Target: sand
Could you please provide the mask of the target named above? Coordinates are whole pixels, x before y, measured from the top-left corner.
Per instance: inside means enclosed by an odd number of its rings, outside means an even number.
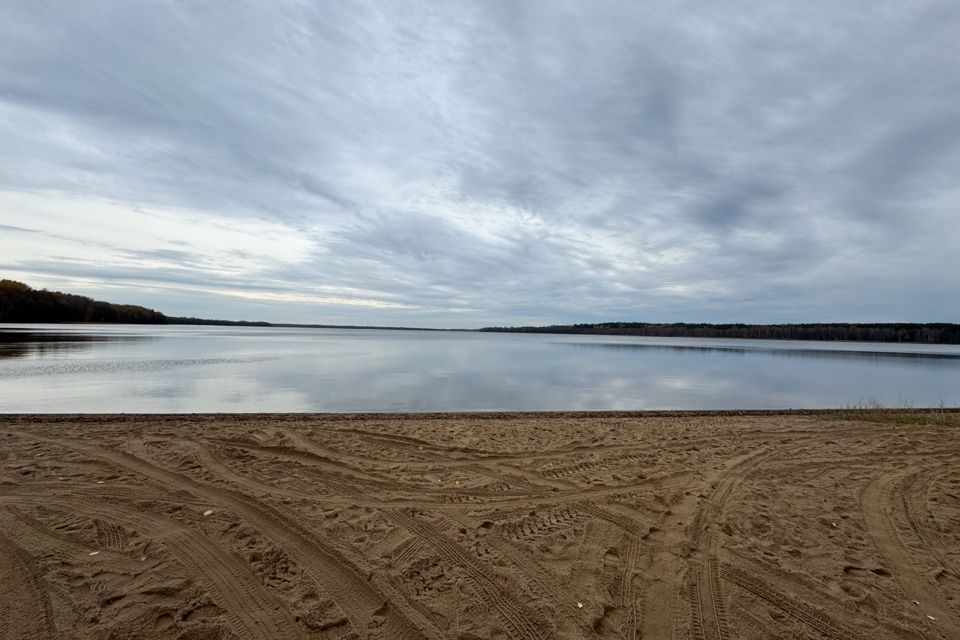
[[[420,416],[0,416],[0,638],[340,639],[355,638],[632,638],[715,640],[758,638],[960,638],[960,413],[861,413],[424,415]]]

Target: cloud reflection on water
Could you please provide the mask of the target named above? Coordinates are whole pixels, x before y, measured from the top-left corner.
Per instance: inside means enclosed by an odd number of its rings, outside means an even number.
[[[0,412],[168,412],[427,411],[762,408],[843,407],[871,397],[888,406],[960,404],[960,348],[948,346],[718,341],[714,340],[362,330],[273,329],[269,328],[64,326],[20,331],[19,336],[0,343],[0,349],[25,355],[0,359]]]

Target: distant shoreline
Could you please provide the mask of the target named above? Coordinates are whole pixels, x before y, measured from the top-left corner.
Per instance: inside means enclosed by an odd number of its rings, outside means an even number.
[[[960,344],[960,324],[950,323],[808,323],[762,324],[730,323],[719,324],[701,323],[666,323],[610,322],[583,324],[538,326],[500,327],[486,327],[479,330],[483,332],[631,336],[674,338],[721,338],[767,340],[793,340],[936,344]]]
[[[210,319],[168,315],[137,305],[122,305],[56,291],[36,290],[21,282],[3,279],[0,283],[0,323],[23,324],[40,323],[63,324],[85,324],[90,323],[256,327],[453,332],[458,331],[475,332],[606,335],[675,338],[714,338],[932,344],[960,344],[960,323],[785,323],[781,324],[608,322],[537,326],[496,326],[473,329],[434,328],[387,325],[347,325]]]
[[[392,326],[358,325],[311,324],[297,323],[273,323],[261,321],[246,321],[212,320],[196,318],[176,317],[167,317],[168,325],[213,326],[271,327],[276,328],[307,328],[393,330],[428,331],[479,331],[475,329],[458,329]]]
[[[267,419],[296,422],[306,419],[319,419],[335,422],[364,421],[382,419],[397,421],[425,421],[466,419],[480,421],[543,419],[620,419],[653,418],[816,416],[820,417],[859,418],[874,416],[934,416],[960,414],[960,406],[954,407],[889,408],[885,407],[826,408],[808,409],[703,409],[681,410],[676,409],[552,411],[501,411],[405,412],[251,412],[223,413],[209,412],[187,413],[0,413],[0,422],[15,423],[19,421],[30,423],[40,420],[46,423],[67,422],[79,420],[86,422],[113,422],[117,420],[174,421],[184,420],[197,421],[217,421],[228,418],[238,422],[253,422]]]
[[[845,324],[841,323],[764,325],[660,324],[645,324],[643,329],[609,328],[609,324],[642,324],[638,323],[609,323],[598,325],[565,325],[534,327],[441,328],[383,325],[349,325],[294,323],[274,323],[262,321],[241,321],[175,317],[166,317],[164,322],[142,323],[136,322],[82,321],[69,320],[57,321],[0,321],[0,324],[20,325],[33,324],[66,325],[70,326],[100,324],[143,326],[210,326],[270,328],[335,329],[360,330],[531,334],[550,335],[592,335],[618,337],[638,337],[727,340],[766,340],[779,341],[938,345],[960,345],[960,324],[942,323],[901,323]]]

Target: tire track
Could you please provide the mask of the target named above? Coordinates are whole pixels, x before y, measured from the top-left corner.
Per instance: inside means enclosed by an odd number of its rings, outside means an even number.
[[[710,587],[710,596],[711,598],[710,607],[712,615],[713,624],[717,630],[717,637],[722,639],[729,638],[729,627],[723,601],[723,595],[718,562],[714,556],[707,559],[705,570],[706,572],[706,580]]]
[[[523,504],[533,500],[542,505],[572,503],[587,497],[604,497],[622,492],[625,487],[606,487],[571,490],[564,492],[537,492],[533,494],[521,491],[498,492],[461,490],[455,491],[410,486],[410,491],[447,500],[435,502],[413,498],[376,499],[357,492],[355,486],[327,477],[317,477],[318,481],[328,486],[334,494],[321,496],[324,501],[361,505],[374,508],[391,509],[409,507],[433,510],[460,510],[464,503],[469,502],[485,508]],[[197,442],[193,453],[197,461],[209,471],[246,489],[270,495],[291,498],[317,500],[320,496],[267,484],[234,471],[220,460],[206,445]],[[678,477],[686,476],[684,472],[665,477],[653,477],[627,487],[632,488],[664,485]],[[495,498],[481,501],[476,500],[480,496]],[[398,485],[394,484],[389,491],[396,491]]]
[[[555,612],[563,612],[570,606],[569,598],[562,595],[566,590],[554,573],[540,564],[527,551],[520,549],[502,536],[494,528],[487,531],[483,539],[498,554],[520,572],[527,581],[528,588],[533,596],[542,603],[550,604]],[[576,628],[583,623],[571,615],[560,615],[556,621],[557,633],[562,637],[575,637],[578,632],[582,635],[585,630]],[[476,528],[476,523],[471,519],[455,512],[445,514],[449,520],[469,529]]]
[[[399,511],[392,511],[387,514],[414,535],[423,538],[450,563],[461,568],[478,596],[498,614],[509,636],[515,640],[544,640],[552,635],[544,622],[535,620],[516,602],[516,598],[505,590],[488,572],[485,566],[467,551],[429,524],[415,517]]]
[[[397,567],[402,567],[411,561],[417,555],[421,552],[426,544],[422,538],[410,537],[402,543],[394,550],[391,564]]]
[[[574,509],[591,517],[598,518],[606,521],[621,529],[630,536],[641,538],[645,537],[649,531],[644,529],[635,521],[627,517],[611,511],[600,506],[592,502],[584,502],[571,505]]]
[[[368,472],[333,458],[335,454],[309,441],[291,431],[288,438],[297,446],[275,445],[264,445],[224,438],[194,438],[181,440],[198,447],[216,445],[240,449],[267,457],[271,461],[284,461],[310,469],[318,470],[328,474],[319,478],[322,482],[338,492],[349,486],[348,494],[362,496],[361,487],[374,491],[397,490],[397,483],[389,478]],[[336,476],[343,480],[335,480],[329,476]],[[297,448],[302,444],[304,448]]]
[[[719,570],[720,577],[757,597],[776,609],[786,614],[817,632],[823,637],[833,640],[863,640],[859,634],[847,628],[821,611],[782,593],[752,573],[725,563]]]
[[[401,464],[406,467],[423,467],[434,468],[440,466],[446,468],[491,463],[520,464],[566,456],[580,456],[611,451],[622,452],[626,449],[640,449],[640,445],[611,444],[593,446],[579,446],[543,451],[522,451],[510,453],[480,452],[474,453],[475,457],[439,459],[435,460],[418,460],[371,458],[329,448],[317,443],[294,428],[280,428],[280,432],[285,434],[301,448],[307,451],[312,451],[324,457],[331,457],[368,464],[386,465]],[[336,430],[341,433],[346,430]],[[649,449],[644,444],[643,449]]]
[[[691,635],[694,640],[706,640],[711,637],[708,633],[707,617],[704,613],[703,594],[702,596],[701,583],[697,580],[693,580],[689,582],[688,590],[688,594],[691,613]],[[698,564],[693,564],[691,570],[695,572],[699,572],[700,568]]]
[[[705,505],[699,509],[691,527],[691,546],[696,547],[701,546],[701,542],[707,537],[706,551],[710,551],[711,542],[708,531],[711,525],[717,521],[733,491],[745,476],[760,466],[762,462],[773,456],[775,452],[766,448],[761,448],[742,459],[738,462],[721,477],[712,493],[705,501]]]
[[[222,608],[233,629],[241,639],[278,639],[303,640],[305,635],[288,610],[267,590],[245,562],[237,556],[223,550],[201,533],[176,521],[142,511],[79,498],[63,500],[58,499],[53,502],[66,508],[93,514],[106,521],[117,522],[148,535],[166,548],[176,561],[203,585],[216,603]]]
[[[287,453],[300,461],[310,464],[321,465],[329,470],[333,470],[363,479],[378,485],[389,484],[391,479],[361,469],[354,465],[347,464],[344,460],[352,460],[357,463],[368,465],[377,461],[331,449],[317,443],[297,430],[289,428],[284,428],[279,431],[292,443],[293,447],[289,448],[273,447],[262,447],[265,451],[274,454],[278,451]]]
[[[86,419],[17,418],[13,447],[0,454],[0,530],[47,569],[58,624],[68,627],[67,596],[82,588],[110,604],[129,574],[167,591],[144,591],[111,611],[135,612],[157,604],[180,607],[201,593],[196,584],[175,581],[176,571],[202,585],[167,546],[91,505],[136,511],[189,526],[228,555],[243,546],[268,592],[305,616],[302,624],[318,637],[338,635],[375,640],[497,635],[516,640],[517,634],[462,563],[472,558],[495,589],[539,630],[555,637],[733,640],[779,634],[831,638],[815,622],[840,633],[943,638],[960,636],[927,594],[914,606],[896,584],[900,571],[871,552],[867,528],[857,527],[858,493],[875,475],[895,472],[878,517],[888,517],[890,528],[876,530],[901,552],[912,573],[948,609],[958,604],[951,568],[960,564],[955,535],[960,476],[941,470],[956,459],[956,445],[945,429],[884,428],[836,420],[785,431],[796,419],[669,422],[607,426],[571,441],[569,424],[522,433],[522,424],[465,439],[490,451],[432,450],[425,441],[386,442],[373,433],[394,432],[455,445],[463,424],[396,424],[379,416],[349,421],[370,433],[338,436],[326,417],[124,417],[92,418],[93,429],[74,429]],[[39,527],[94,546],[62,550],[2,507],[15,504],[41,520]],[[384,512],[406,514],[460,550],[442,550]],[[316,439],[316,447],[330,446],[323,461],[281,434],[285,428]],[[561,469],[562,476],[582,462],[597,466],[565,478],[544,480],[535,470]],[[56,499],[84,501],[77,514],[38,505]],[[221,596],[210,595],[220,606],[201,613],[228,632]],[[753,591],[723,576],[727,564],[744,574]],[[87,634],[106,635],[113,621],[102,617]],[[772,540],[787,527],[782,547],[757,547],[756,541]],[[815,564],[803,562],[811,544],[824,553]],[[845,475],[818,476],[830,464],[845,467]],[[757,519],[734,521],[753,505]],[[88,448],[63,449],[61,437]],[[549,448],[581,450],[563,458]],[[510,463],[483,459],[486,454],[510,457]],[[136,562],[153,543],[151,562]],[[813,517],[825,527],[804,527]],[[537,456],[523,454],[541,444]],[[217,516],[200,518],[211,507]]]
[[[499,527],[505,536],[515,539],[534,538],[557,531],[567,529],[577,522],[584,520],[584,514],[572,506],[563,505],[559,507],[547,510],[545,514],[537,513],[532,515],[528,509],[524,509],[519,519],[502,521]]]
[[[620,493],[625,490],[668,485],[689,474],[685,471],[665,476],[655,476],[623,487],[603,487],[562,491],[485,491],[462,489],[455,491],[444,489],[440,490],[411,485],[402,489],[414,493],[435,497],[440,501],[435,502],[414,498],[371,498],[357,491],[354,485],[327,477],[318,477],[318,481],[328,486],[335,494],[328,496],[323,496],[323,500],[386,509],[410,507],[432,510],[439,509],[460,510],[465,502],[488,508],[524,504],[532,500],[541,505],[572,503],[585,498],[600,498]],[[226,465],[206,446],[198,441],[194,453],[199,463],[210,471],[241,486],[254,491],[285,497],[316,500],[318,496],[267,484],[236,472]],[[387,489],[380,489],[391,493],[397,491],[399,485],[395,482]],[[624,517],[618,520],[620,526],[631,527]],[[621,518],[615,514],[610,515],[615,518]],[[482,497],[491,499],[478,500]]]
[[[89,552],[96,550],[96,547],[90,547],[54,532],[32,517],[23,513],[13,505],[4,505],[0,512],[0,524],[6,532],[12,535],[15,539],[24,541],[30,549],[35,549],[42,554],[48,553],[64,558],[70,558],[88,556]]]
[[[514,477],[506,476],[504,473],[489,469],[481,464],[471,464],[459,468],[473,473],[477,475],[489,478],[498,482],[506,484],[509,488],[504,490],[504,493],[509,493],[533,495],[547,493],[551,491],[551,486],[547,485],[533,483],[524,475],[518,474]]]
[[[620,592],[620,605],[626,612],[626,618],[621,629],[621,637],[627,640],[639,640],[641,636],[642,618],[642,601],[634,589],[634,579],[638,560],[640,553],[640,539],[633,535],[628,535],[623,572],[621,577]]]
[[[45,640],[57,638],[59,634],[54,621],[52,607],[47,589],[33,560],[29,555],[0,532],[0,639]]]
[[[556,490],[561,491],[568,491],[577,489],[576,485],[569,481],[561,479],[545,479],[540,475],[523,467],[518,461],[511,461],[515,464],[499,463],[500,468],[505,469],[525,481],[528,487],[550,491]]]
[[[708,558],[705,562],[698,562],[691,567],[694,577],[690,584],[689,591],[690,603],[693,620],[693,636],[699,640],[725,640],[731,637],[728,628],[720,586],[719,574],[716,561],[712,558]]]
[[[242,445],[250,450],[269,455],[274,459],[287,460],[301,466],[325,471],[325,475],[312,476],[332,491],[330,499],[347,498],[351,503],[387,507],[428,505],[432,508],[437,504],[476,501],[480,498],[491,498],[495,500],[526,500],[532,495],[551,495],[548,488],[537,488],[533,490],[511,489],[496,491],[490,490],[462,488],[456,491],[403,483],[395,479],[381,478],[372,474],[358,475],[358,471],[349,467],[333,465],[315,458],[313,453],[304,453],[288,448]],[[316,496],[288,490],[249,479],[235,472],[215,455],[206,444],[212,440],[198,441],[190,440],[196,448],[194,452],[198,459],[202,456],[221,470],[221,475],[230,477],[239,484],[279,495],[287,492],[290,497],[316,498]],[[400,498],[373,498],[363,491],[364,487],[374,494],[387,494],[406,493],[434,497],[437,503],[428,502],[422,499]],[[332,476],[341,476],[354,473],[353,477],[340,479]],[[464,464],[462,468],[469,468],[476,465]],[[229,446],[241,447],[234,443]]]
[[[243,518],[290,555],[293,560],[307,571],[329,593],[337,593],[336,603],[355,629],[367,629],[378,625],[373,615],[381,611],[389,623],[410,627],[411,637],[439,638],[440,634],[426,619],[395,594],[380,593],[367,578],[336,549],[304,526],[248,495],[202,483],[124,452],[66,439],[52,440],[38,436],[33,438],[68,447],[134,472],[155,482],[165,489],[182,489],[221,507],[227,508]],[[395,624],[389,620],[392,615],[402,620]]]
[[[960,637],[960,625],[949,603],[938,589],[919,572],[910,550],[894,520],[891,511],[898,506],[903,507],[904,498],[896,499],[895,492],[902,490],[903,483],[920,472],[900,471],[877,476],[865,487],[860,496],[860,509],[866,530],[873,542],[876,549],[889,566],[892,574],[904,593],[913,600],[923,603],[924,609],[935,618],[935,623],[953,637]]]
[[[96,532],[97,539],[99,547],[120,551],[125,543],[125,536],[121,528],[96,517],[93,521]]]
[[[191,452],[199,464],[213,475],[221,479],[235,484],[249,491],[271,495],[275,495],[283,498],[304,499],[316,499],[317,495],[311,495],[300,491],[278,487],[250,478],[235,471],[219,459],[205,444],[188,442],[193,446]],[[340,487],[330,482],[330,488],[335,491]]]
[[[403,447],[420,447],[433,453],[440,453],[445,455],[456,454],[465,454],[470,457],[459,458],[450,457],[443,460],[431,461],[420,461],[421,464],[434,464],[438,462],[444,462],[473,464],[478,462],[483,463],[493,461],[522,460],[532,458],[543,458],[562,455],[622,448],[622,445],[601,445],[597,447],[576,447],[546,451],[536,451],[503,453],[467,447],[446,447],[421,439],[393,434],[379,433],[357,429],[342,429],[335,429],[339,433],[348,433],[377,443]]]
[[[774,454],[772,450],[762,448],[743,458],[721,476],[714,490],[697,512],[690,530],[690,546],[695,550],[701,550],[705,557],[704,561],[691,563],[690,570],[692,577],[689,592],[694,637],[700,640],[726,640],[730,638],[716,557],[719,551],[719,544],[711,529],[719,520],[728,500],[744,477],[753,471]]]
[[[950,556],[950,549],[944,542],[942,537],[929,523],[929,513],[926,507],[926,498],[933,475],[942,469],[938,467],[929,470],[908,475],[903,481],[902,492],[902,501],[904,512],[912,530],[925,549],[927,553],[943,567],[953,573],[955,577],[960,578],[960,569]]]
[[[152,488],[117,487],[109,485],[99,485],[85,486],[67,485],[59,483],[32,483],[28,485],[18,485],[15,490],[9,491],[0,490],[0,498],[7,499],[15,499],[19,497],[68,493],[72,495],[118,499],[126,501],[141,501],[172,504],[182,506],[187,504],[197,506],[209,503],[198,499],[194,495],[185,491],[172,489],[164,492],[161,496]]]
[[[390,433],[382,433],[352,428],[340,428],[335,431],[342,434],[346,433],[358,436],[367,441],[373,441],[380,444],[386,443],[387,446],[414,447],[421,447],[433,449],[445,452],[457,449],[444,447],[422,439]],[[467,449],[468,452],[478,453],[479,451]]]

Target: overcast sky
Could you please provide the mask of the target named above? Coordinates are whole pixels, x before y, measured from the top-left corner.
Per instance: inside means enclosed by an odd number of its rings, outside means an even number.
[[[960,311],[960,1],[752,2],[451,1],[407,2],[8,0],[0,3],[0,277],[186,315],[223,318],[451,327],[584,321],[959,321]]]

